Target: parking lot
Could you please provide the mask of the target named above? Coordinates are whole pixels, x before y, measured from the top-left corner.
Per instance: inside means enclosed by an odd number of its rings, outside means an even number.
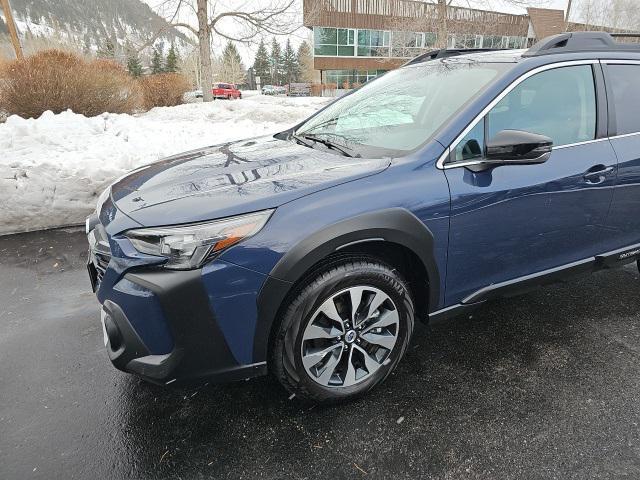
[[[0,479],[45,478],[145,479],[150,478],[295,478],[435,478],[439,479],[554,478],[640,478],[640,305],[638,272],[634,264],[567,283],[546,287],[524,296],[492,302],[468,317],[431,328],[418,325],[412,346],[394,375],[368,397],[339,407],[318,407],[292,399],[271,377],[232,384],[180,388],[156,387],[113,369],[104,351],[97,303],[90,290],[84,264],[86,240],[80,230],[59,230],[0,237]]]

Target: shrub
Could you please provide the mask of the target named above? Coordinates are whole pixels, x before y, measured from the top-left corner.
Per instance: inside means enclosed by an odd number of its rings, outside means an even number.
[[[313,83],[311,86],[311,92],[312,96],[322,96],[323,86],[322,84],[317,83]]]
[[[55,50],[40,51],[22,60],[10,61],[0,68],[0,110],[4,109],[10,114],[16,114],[26,118],[39,116],[45,111],[50,110],[57,113],[70,109],[76,113],[93,116],[106,112],[119,113],[131,113],[140,107],[140,88],[123,67],[113,61],[105,60],[86,60],[72,53]]]
[[[139,80],[141,87],[143,99],[143,105],[145,110],[161,106],[175,106],[184,102],[184,94],[188,91],[190,86],[188,80],[183,75],[175,73],[164,73],[162,74],[155,74],[143,77]]]

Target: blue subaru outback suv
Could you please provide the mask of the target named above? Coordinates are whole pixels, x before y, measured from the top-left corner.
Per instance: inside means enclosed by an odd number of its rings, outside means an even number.
[[[509,295],[577,273],[589,272],[636,260],[640,253],[640,46],[616,42],[609,34],[586,32],[549,37],[525,51],[433,51],[335,101],[296,127],[275,135],[217,145],[177,155],[138,169],[115,182],[99,199],[96,213],[87,219],[90,277],[99,301],[107,351],[115,367],[161,384],[191,379],[234,380],[272,372],[293,394],[318,401],[337,401],[361,395],[386,379],[406,351],[416,320],[437,321],[466,312],[497,296]]]

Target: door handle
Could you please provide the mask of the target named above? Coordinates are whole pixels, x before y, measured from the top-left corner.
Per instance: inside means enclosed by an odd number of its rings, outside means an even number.
[[[583,174],[583,177],[588,183],[595,184],[603,183],[608,175],[614,171],[614,167],[607,167],[604,165],[597,165],[592,167]]]

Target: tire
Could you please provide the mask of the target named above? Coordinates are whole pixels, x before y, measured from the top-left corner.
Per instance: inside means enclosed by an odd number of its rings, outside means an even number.
[[[232,95],[229,94],[227,97],[228,100],[231,100],[232,99]]]
[[[273,338],[269,365],[272,372],[287,390],[299,398],[321,403],[335,403],[354,399],[365,394],[385,379],[395,368],[407,349],[414,328],[414,306],[407,283],[396,270],[374,258],[360,257],[342,260],[328,265],[311,275],[285,307]],[[358,302],[355,315],[350,306]]]

